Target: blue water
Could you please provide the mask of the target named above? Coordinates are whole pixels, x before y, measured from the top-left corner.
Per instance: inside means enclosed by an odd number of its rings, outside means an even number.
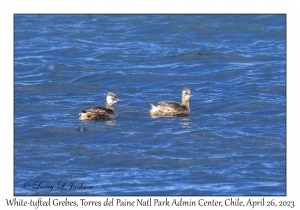
[[[14,20],[14,195],[203,195],[286,195],[286,15],[27,15],[15,14]],[[184,86],[191,87],[193,96],[190,101],[191,113],[189,117],[173,117],[149,118],[150,104],[165,100],[181,101],[181,91]],[[115,93],[122,101],[114,105],[118,117],[113,120],[98,122],[79,121],[78,116],[82,109],[105,104],[105,97],[108,91]],[[69,189],[72,184],[85,186],[90,189]]]

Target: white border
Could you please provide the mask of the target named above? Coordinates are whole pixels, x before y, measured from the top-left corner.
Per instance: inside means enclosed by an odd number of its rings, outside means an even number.
[[[239,13],[276,13],[287,14],[287,196],[277,197],[273,198],[277,200],[294,200],[299,207],[300,203],[296,202],[300,182],[296,179],[299,177],[299,158],[298,153],[300,140],[297,134],[299,114],[297,110],[299,98],[298,88],[299,68],[297,65],[299,47],[299,13],[296,1],[264,0],[255,0],[247,1],[229,0],[225,1],[219,0],[201,1],[197,0],[171,1],[154,0],[150,1],[130,0],[123,1],[121,0],[98,1],[94,0],[74,1],[52,0],[53,1],[23,0],[1,0],[0,3],[1,16],[0,21],[1,31],[0,35],[1,47],[1,89],[1,138],[1,158],[0,203],[1,209],[7,209],[5,198],[13,198],[13,124],[13,14],[18,13],[106,13],[192,13],[198,14],[211,13],[220,13],[224,14]],[[88,197],[89,201],[93,199],[97,200],[100,197]],[[71,198],[79,201],[79,197],[71,197]],[[218,197],[215,199],[222,199],[222,197]],[[63,200],[63,196],[58,198]]]

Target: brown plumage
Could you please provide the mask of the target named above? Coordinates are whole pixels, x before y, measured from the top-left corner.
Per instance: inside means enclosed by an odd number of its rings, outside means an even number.
[[[112,104],[116,103],[116,102],[120,101],[114,93],[109,92],[106,98],[106,108],[105,108],[98,106],[96,107],[92,107],[88,109],[83,110],[82,113],[79,114],[79,119],[82,120],[91,120],[95,121],[112,119],[113,118],[117,117],[112,106]]]
[[[150,111],[149,112],[151,117],[166,116],[179,116],[177,117],[184,116],[188,116],[190,113],[189,99],[190,99],[192,95],[191,92],[190,88],[186,87],[184,87],[182,93],[182,100],[181,104],[177,102],[173,101],[168,101],[158,102],[157,104],[153,105],[151,104],[152,107]]]

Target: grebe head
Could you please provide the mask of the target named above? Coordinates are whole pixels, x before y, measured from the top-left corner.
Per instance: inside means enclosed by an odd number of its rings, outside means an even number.
[[[191,97],[192,96],[192,92],[191,92],[190,88],[186,87],[184,87],[182,92],[182,96],[185,100],[189,100]]]
[[[110,92],[107,94],[106,100],[109,105],[111,105],[119,101],[122,101],[119,99],[118,98],[114,93]]]

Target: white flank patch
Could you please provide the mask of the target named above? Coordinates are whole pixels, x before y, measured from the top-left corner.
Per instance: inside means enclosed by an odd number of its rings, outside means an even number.
[[[156,105],[151,104],[150,104],[153,110],[154,111],[158,111],[160,109],[155,106]]]
[[[86,113],[79,113],[79,117],[80,116],[82,117],[86,115]]]

